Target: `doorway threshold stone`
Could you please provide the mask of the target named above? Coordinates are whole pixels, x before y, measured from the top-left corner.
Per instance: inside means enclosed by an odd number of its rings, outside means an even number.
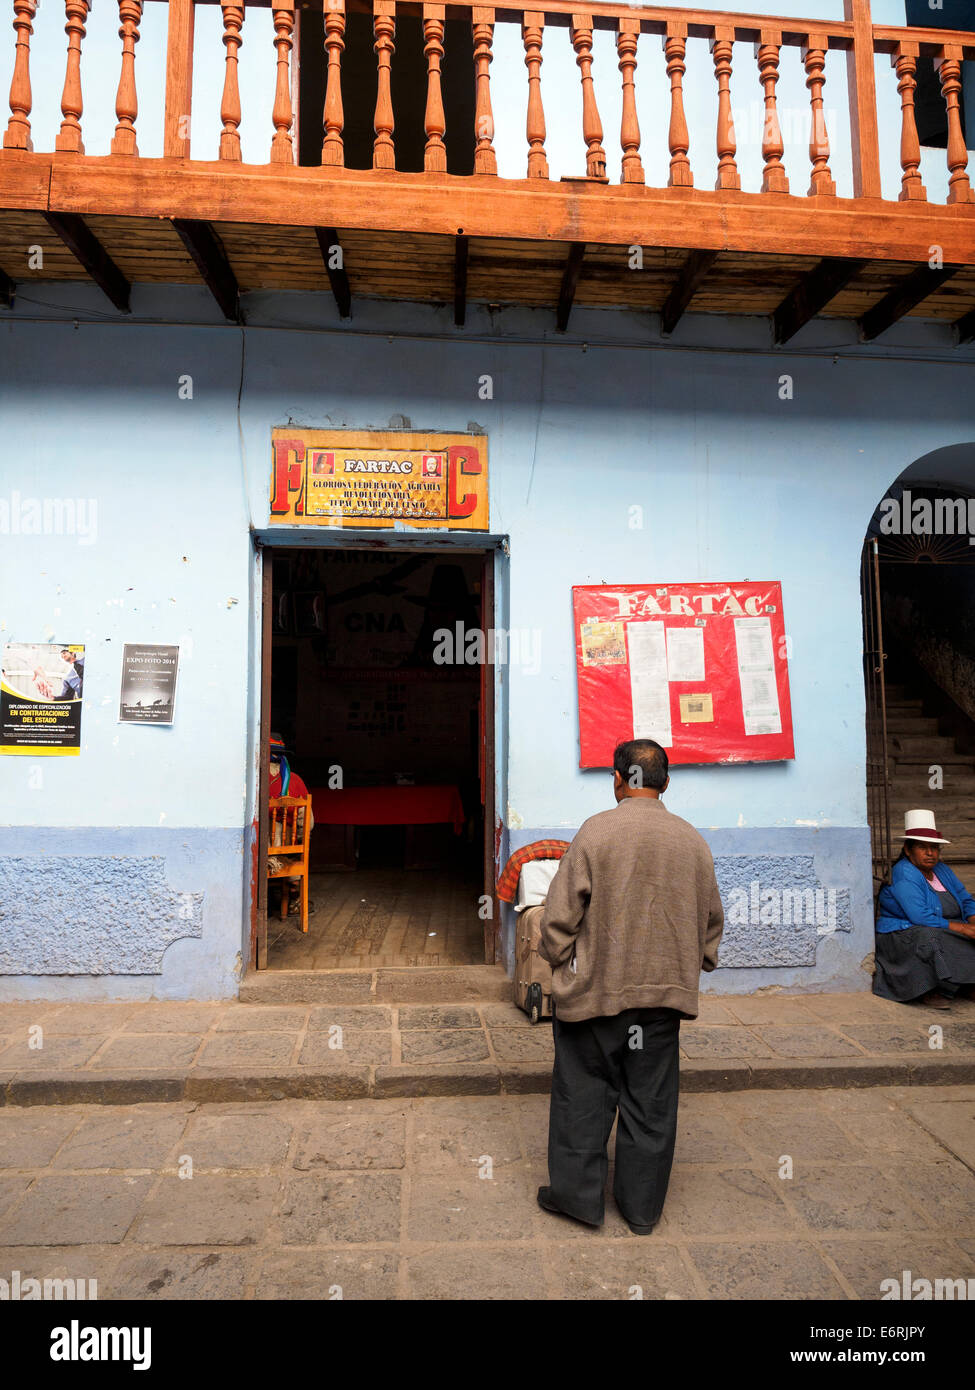
[[[368,970],[272,970],[249,973],[241,983],[239,996],[241,1003],[256,1004],[374,1003],[378,1004],[423,1003],[508,1002],[512,996],[512,982],[500,965],[475,965],[439,968],[409,967]]]

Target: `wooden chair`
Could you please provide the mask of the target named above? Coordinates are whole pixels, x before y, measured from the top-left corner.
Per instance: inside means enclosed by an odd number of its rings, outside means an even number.
[[[301,929],[304,934],[308,932],[308,881],[312,799],[310,795],[304,798],[296,797],[272,798],[269,803],[268,880],[301,879]],[[289,895],[287,886],[282,883],[281,919],[287,918]],[[279,866],[270,867],[276,859]]]

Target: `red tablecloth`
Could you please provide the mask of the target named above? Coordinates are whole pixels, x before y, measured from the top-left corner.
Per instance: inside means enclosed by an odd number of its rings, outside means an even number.
[[[456,835],[462,831],[464,823],[463,804],[457,787],[453,785],[423,785],[413,786],[392,785],[379,787],[354,787],[339,789],[316,787],[310,788],[315,824],[366,825],[421,824],[450,822]]]

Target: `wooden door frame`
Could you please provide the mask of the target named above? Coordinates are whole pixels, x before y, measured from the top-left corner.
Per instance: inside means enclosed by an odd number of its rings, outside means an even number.
[[[344,544],[332,541],[328,546],[312,546],[303,538],[282,538],[280,542],[259,545],[262,563],[260,634],[260,698],[258,774],[256,881],[252,895],[256,917],[252,966],[259,970],[267,970],[267,846],[264,831],[268,819],[269,767],[265,753],[269,745],[271,712],[273,553],[278,544],[283,549],[347,549],[374,548],[350,537]],[[496,669],[493,663],[486,663],[482,691],[485,738],[483,857],[483,895],[490,900],[490,913],[484,920],[484,960],[489,965],[499,960],[500,916],[496,889],[497,855],[496,806],[497,733]],[[503,542],[497,537],[482,540],[473,534],[463,546],[425,545],[421,537],[397,537],[382,544],[389,551],[476,554],[481,556],[482,612],[490,627],[496,627],[496,557]]]
[[[484,963],[495,964],[498,958],[500,927],[499,903],[496,894],[496,855],[497,851],[496,820],[496,671],[493,663],[485,663],[485,672],[479,696],[482,706],[485,741],[483,801],[483,894],[490,902],[490,913],[484,920]],[[490,627],[496,627],[495,584],[496,547],[484,551],[482,558],[482,620]]]
[[[265,753],[269,747],[272,661],[273,547],[264,545],[261,549],[262,567],[262,582],[260,703],[258,766],[258,811],[256,824],[258,841],[256,900],[256,940],[255,963],[258,970],[267,970],[267,911],[268,891],[267,868],[267,836],[269,793],[269,760]]]

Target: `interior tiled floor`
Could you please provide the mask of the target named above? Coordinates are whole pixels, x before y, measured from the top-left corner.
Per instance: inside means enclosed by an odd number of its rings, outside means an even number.
[[[483,964],[484,960],[484,924],[477,914],[480,885],[465,865],[428,871],[397,868],[359,868],[354,871],[311,874],[309,884],[310,915],[307,935],[300,931],[300,918],[293,916],[282,922],[274,911],[268,917],[268,968],[273,969],[334,969]]]

